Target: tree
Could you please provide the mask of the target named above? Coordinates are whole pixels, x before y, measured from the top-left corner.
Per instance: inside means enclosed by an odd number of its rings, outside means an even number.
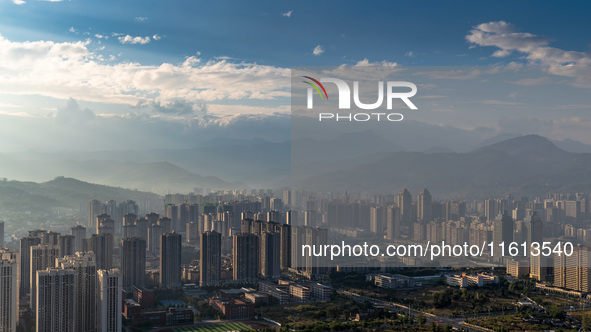
[[[343,314],[345,318],[345,319],[349,319],[349,318],[351,315],[352,311],[348,309],[345,309],[343,312]]]
[[[419,314],[418,316],[417,314],[417,321],[419,325],[424,325],[426,322],[427,321],[425,316],[423,314]]]
[[[564,318],[564,312],[562,309],[555,305],[551,305],[548,309],[548,313],[551,318],[555,318],[560,319]]]
[[[326,316],[329,318],[337,318],[340,313],[339,307],[334,305],[332,305],[326,308]]]

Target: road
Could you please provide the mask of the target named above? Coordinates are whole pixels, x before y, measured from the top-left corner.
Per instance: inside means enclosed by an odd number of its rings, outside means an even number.
[[[424,315],[428,323],[434,323],[442,325],[450,325],[454,328],[460,330],[464,330],[477,332],[492,331],[488,329],[471,325],[465,323],[463,318],[450,317],[446,316],[437,316],[432,314],[408,307],[404,305],[391,302],[388,302],[346,291],[338,290],[338,293],[349,297],[359,302],[368,301],[378,307],[388,308],[389,310],[407,313],[414,317],[420,314]]]

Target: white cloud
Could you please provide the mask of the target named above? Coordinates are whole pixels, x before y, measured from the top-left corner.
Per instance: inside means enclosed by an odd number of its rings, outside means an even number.
[[[465,68],[467,69],[450,70],[432,71],[418,72],[413,75],[428,77],[432,79],[444,79],[463,80],[467,80],[474,79],[480,76],[481,72],[477,69],[469,68]]]
[[[517,51],[522,53],[526,53],[528,60],[537,61],[543,60],[539,51],[547,48],[547,44],[551,41],[549,38],[528,33],[515,32],[515,28],[512,24],[502,21],[483,23],[473,28],[466,37],[469,42],[477,46],[493,46],[501,49],[492,54],[495,56],[505,56],[513,51]]]
[[[408,51],[405,55],[405,56],[410,57],[414,57],[415,55],[413,51]]]
[[[75,33],[77,30],[72,26],[71,26],[68,31],[72,33]]]
[[[147,18],[149,17],[135,17],[134,21],[135,20],[137,22],[143,22],[149,19]]]
[[[216,60],[228,60],[226,61],[233,60],[237,60],[236,58],[228,56],[217,56],[213,58]]]
[[[536,86],[546,84],[551,82],[551,80],[547,77],[543,77],[539,78],[526,78],[511,82],[518,85],[527,86]]]
[[[12,0],[13,3],[17,5],[21,5],[27,3],[23,0]]]
[[[234,63],[223,60],[213,60],[202,62],[197,56],[192,56],[177,64],[169,63],[148,66],[133,62],[113,63],[106,63],[101,60],[110,56],[97,54],[88,49],[88,41],[68,42],[36,41],[14,42],[0,35],[0,93],[11,95],[38,95],[66,100],[71,97],[77,100],[132,105],[145,100],[164,103],[178,99],[200,103],[218,100],[258,99],[262,100],[287,98],[290,86],[290,69],[247,63]]]
[[[484,104],[491,105],[499,105],[512,106],[516,106],[523,105],[523,103],[517,102],[513,102],[501,100],[483,100],[479,102]]]
[[[283,114],[290,114],[290,106],[286,105],[278,106],[274,107],[258,106],[252,106],[242,105],[238,108],[236,105],[218,104],[209,104],[208,107],[209,112],[213,115],[219,116],[221,117],[234,115],[238,113],[247,114],[260,114],[271,115],[280,113]]]
[[[15,104],[11,103],[8,103],[0,102],[0,108],[24,108],[22,107],[24,106]]]
[[[318,56],[324,53],[325,51],[325,50],[321,45],[317,45],[313,50],[313,54],[316,56]]]
[[[96,116],[94,112],[87,108],[81,108],[75,99],[70,98],[66,106],[58,108],[55,118],[56,122],[64,124],[70,123],[72,122],[77,124],[93,120]]]
[[[118,37],[119,42],[122,44],[148,44],[151,40],[152,39],[148,36],[144,37],[136,36],[124,35],[126,36],[122,36]]]
[[[550,74],[575,78],[575,86],[591,88],[591,53],[587,52],[569,51],[549,46],[552,39],[544,36],[540,36],[524,32],[518,32],[512,24],[502,21],[493,22],[483,23],[474,27],[466,37],[466,40],[472,44],[471,47],[476,46],[481,46],[494,47],[499,48],[491,55],[495,57],[505,57],[514,52],[521,54],[529,63],[547,66],[547,70]]]
[[[510,55],[511,53],[510,51],[504,50],[497,50],[491,55],[494,57],[505,57]]]
[[[367,58],[362,59],[364,60],[359,61],[354,65],[358,67],[365,66],[378,66],[393,67],[397,66],[397,63],[395,62],[389,62],[385,60],[383,60],[379,62],[373,62],[375,63],[370,62]]]
[[[291,9],[290,11],[283,13],[282,12],[282,16],[290,18],[293,12]]]
[[[158,34],[154,34],[152,37],[153,40],[157,41],[161,39],[162,37],[159,35]]]

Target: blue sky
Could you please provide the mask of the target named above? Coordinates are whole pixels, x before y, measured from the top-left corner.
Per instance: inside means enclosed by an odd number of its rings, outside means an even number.
[[[34,148],[76,148],[63,133],[65,125],[79,125],[87,132],[99,132],[116,120],[126,134],[137,129],[139,138],[143,128],[163,126],[171,130],[181,146],[203,127],[218,127],[220,137],[238,121],[280,122],[288,128],[290,83],[289,68],[296,66],[353,66],[360,63],[380,65],[394,63],[401,66],[455,66],[534,65],[552,66],[559,71],[570,65],[591,66],[591,22],[587,19],[591,5],[585,2],[525,1],[474,2],[470,1],[255,1],[76,1],[1,0],[0,5],[0,129],[6,138],[0,142],[0,151]],[[444,123],[432,119],[430,125],[456,125],[468,131],[484,124],[498,132],[505,130],[499,123],[473,120]],[[42,130],[61,138],[38,145],[37,140],[19,136],[23,127]],[[554,132],[557,139],[572,138],[591,144],[591,139],[581,134],[565,135],[572,129],[556,121]],[[583,74],[561,72],[555,77],[575,80],[581,89],[589,89]],[[569,114],[575,124],[588,105],[582,102],[576,114]],[[525,113],[515,117],[522,120],[538,115]],[[166,146],[174,145],[174,140],[166,140]]]
[[[120,60],[139,61],[144,64],[159,64],[164,61],[175,63],[198,52],[206,59],[227,56],[243,61],[282,67],[313,65],[330,65],[351,64],[367,58],[371,61],[394,61],[402,65],[485,65],[496,63],[498,59],[489,59],[490,49],[470,49],[464,37],[472,27],[481,23],[500,20],[512,23],[524,31],[554,38],[553,46],[566,50],[587,51],[591,43],[586,32],[591,30],[588,14],[591,5],[583,2],[565,4],[554,1],[493,2],[383,1],[366,2],[356,1],[260,1],[252,2],[230,1],[96,1],[80,0],[53,2],[31,0],[21,5],[15,5],[10,1],[0,2],[0,34],[14,41],[38,40],[75,41],[98,34],[107,35],[114,33],[135,36],[164,36],[161,40],[144,45],[119,45],[116,39],[102,42],[107,47],[105,54],[121,54]],[[320,44],[326,51],[320,56],[313,56],[313,48]],[[77,33],[68,32],[72,26]],[[290,12],[290,17],[281,15]]]

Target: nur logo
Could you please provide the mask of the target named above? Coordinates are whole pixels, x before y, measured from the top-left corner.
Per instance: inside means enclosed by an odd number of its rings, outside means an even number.
[[[343,80],[334,78],[322,78],[318,80],[309,76],[302,76],[310,81],[302,81],[310,86],[307,92],[307,109],[313,109],[313,92],[316,90],[321,99],[328,99],[328,95],[322,83],[334,83],[338,90],[338,101],[339,109],[351,109],[351,90],[349,85]],[[396,81],[386,81],[386,95],[387,109],[391,111],[393,103],[393,99],[400,99],[411,109],[415,110],[419,109],[409,100],[417,93],[417,88],[415,84],[410,82]],[[383,104],[384,96],[384,81],[378,81],[378,97],[376,102],[371,104],[366,104],[361,102],[359,96],[359,81],[353,81],[353,100],[355,104],[359,109],[370,110],[377,109]],[[396,92],[393,90],[401,88],[409,88],[410,92]]]

